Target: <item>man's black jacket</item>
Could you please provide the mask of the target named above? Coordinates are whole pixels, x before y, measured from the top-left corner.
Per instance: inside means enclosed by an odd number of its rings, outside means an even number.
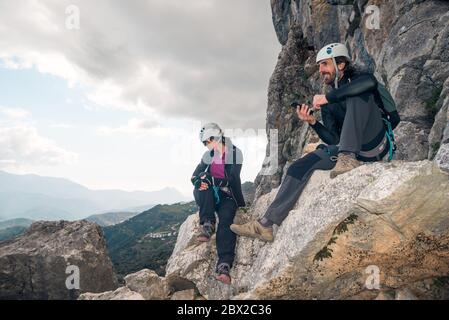
[[[321,113],[324,125],[317,121],[312,127],[326,144],[331,145],[338,145],[342,128],[346,113],[346,98],[356,96],[364,92],[371,91],[374,95],[376,104],[382,108],[382,101],[377,91],[377,80],[372,74],[358,71],[352,68],[347,71],[339,82],[339,89],[334,88],[325,96],[329,103],[321,107]],[[397,126],[400,121],[399,115],[396,111],[388,115],[393,130]]]

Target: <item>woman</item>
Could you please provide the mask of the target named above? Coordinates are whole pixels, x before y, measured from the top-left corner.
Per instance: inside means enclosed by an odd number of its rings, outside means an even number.
[[[195,201],[199,207],[200,225],[200,233],[197,238],[201,242],[208,242],[216,229],[216,212],[218,216],[218,224],[216,238],[218,261],[216,269],[218,280],[226,284],[231,284],[230,270],[233,264],[235,256],[236,235],[230,230],[230,226],[233,222],[237,208],[246,206],[242,192],[240,175],[243,159],[242,151],[234,146],[229,138],[223,136],[221,128],[215,122],[204,125],[200,132],[200,140],[208,149],[202,158],[200,163],[196,168],[191,179],[195,187],[194,192]]]

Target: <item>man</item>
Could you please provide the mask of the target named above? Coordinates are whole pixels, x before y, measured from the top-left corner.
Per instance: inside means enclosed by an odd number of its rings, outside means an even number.
[[[308,106],[303,104],[297,107],[298,118],[308,123],[326,144],[322,144],[313,152],[296,161],[290,166],[277,194],[275,199],[262,218],[242,225],[231,225],[231,230],[241,236],[256,238],[270,242],[274,240],[272,225],[280,225],[295,205],[314,170],[332,170],[329,175],[334,178],[361,165],[360,161],[367,162],[380,161],[392,148],[392,143],[388,138],[383,118],[389,120],[394,130],[400,120],[397,112],[389,113],[382,112],[383,103],[377,89],[378,84],[375,77],[370,74],[357,72],[351,65],[351,61],[347,48],[343,44],[336,43],[325,46],[318,54],[316,60],[319,67],[319,71],[325,83],[333,88],[327,95],[316,95],[313,100],[313,106],[315,110],[321,110],[324,125],[318,122]]]
[[[200,163],[196,168],[191,179],[194,186],[194,198],[199,207],[200,223],[200,233],[197,239],[201,242],[207,242],[215,232],[216,219],[215,212],[218,216],[218,224],[216,240],[218,259],[216,270],[217,274],[217,280],[227,284],[231,284],[230,270],[233,264],[235,256],[236,235],[230,230],[230,226],[233,222],[238,207],[245,207],[245,202],[242,192],[240,175],[243,159],[242,151],[232,144],[231,140],[223,135],[221,128],[216,123],[210,123],[203,126],[200,132],[200,141],[208,148]]]

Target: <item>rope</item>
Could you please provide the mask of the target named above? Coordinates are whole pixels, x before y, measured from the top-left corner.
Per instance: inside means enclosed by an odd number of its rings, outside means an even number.
[[[218,205],[220,203],[220,199],[219,192],[220,188],[217,186],[213,186],[213,188],[215,200],[216,205]]]
[[[394,135],[391,125],[390,121],[386,120],[388,119],[383,118],[383,120],[385,123],[387,127],[386,134],[386,136],[389,142],[389,153],[388,162],[389,162],[393,159],[394,153],[395,149],[396,151]]]

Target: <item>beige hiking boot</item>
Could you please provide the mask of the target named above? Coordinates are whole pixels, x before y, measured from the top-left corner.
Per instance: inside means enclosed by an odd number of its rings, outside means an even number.
[[[271,242],[274,240],[273,231],[273,227],[264,227],[256,220],[240,225],[232,224],[230,227],[231,230],[238,235],[252,238],[256,238],[266,242]]]
[[[338,155],[338,159],[336,165],[332,171],[330,173],[331,180],[341,174],[348,172],[360,166],[361,164],[358,160],[353,157],[353,156],[341,153]]]

